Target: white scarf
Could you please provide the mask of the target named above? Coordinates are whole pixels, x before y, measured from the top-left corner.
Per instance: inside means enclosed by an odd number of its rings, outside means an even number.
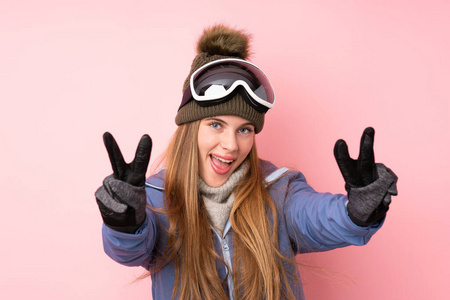
[[[216,229],[222,234],[223,230],[228,219],[234,202],[234,189],[247,173],[249,169],[249,163],[246,159],[230,176],[227,181],[219,187],[211,187],[208,185],[199,176],[199,190],[201,194],[209,217],[215,229]]]

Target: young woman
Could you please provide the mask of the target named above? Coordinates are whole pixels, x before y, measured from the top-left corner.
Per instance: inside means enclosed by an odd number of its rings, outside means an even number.
[[[391,201],[391,195],[396,195],[396,175],[382,164],[375,164],[373,150],[374,130],[367,127],[362,136],[360,154],[357,160],[350,159],[345,141],[339,140],[335,145],[335,156],[346,183],[347,196],[316,192],[309,186],[301,173],[283,168],[279,169],[269,162],[258,159],[254,136],[263,129],[265,113],[274,105],[274,93],[267,77],[260,69],[246,60],[248,56],[248,36],[243,32],[219,25],[205,30],[198,43],[198,52],[183,88],[183,99],[176,117],[178,127],[167,150],[164,169],[145,180],[152,144],[149,135],[143,136],[138,146],[134,161],[127,165],[111,133],[105,133],[104,140],[114,173],[106,178],[95,194],[104,221],[103,238],[105,251],[113,260],[128,266],[142,266],[148,270],[152,280],[153,299],[304,299],[298,270],[294,259],[296,254],[314,251],[323,251],[351,245],[363,245],[380,228]]]

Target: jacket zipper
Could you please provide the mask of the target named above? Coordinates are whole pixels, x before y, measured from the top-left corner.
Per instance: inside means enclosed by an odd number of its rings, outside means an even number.
[[[232,278],[232,266],[230,250],[229,246],[225,238],[227,234],[231,227],[231,224],[229,220],[228,220],[225,226],[224,230],[223,237],[213,228],[213,230],[216,234],[219,239],[221,245],[223,256],[224,259],[228,267],[227,268],[228,273],[227,280],[228,287],[229,293],[229,299],[234,300],[234,286]]]

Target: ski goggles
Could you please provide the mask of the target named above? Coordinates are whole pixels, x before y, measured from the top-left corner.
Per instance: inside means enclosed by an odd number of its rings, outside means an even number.
[[[204,65],[198,69],[191,75],[189,88],[185,92],[179,109],[193,99],[201,106],[206,106],[215,105],[229,100],[232,95],[239,89],[245,91],[247,100],[251,102],[252,106],[264,112],[273,107],[275,100],[274,92],[271,84],[264,72],[255,65],[245,60],[230,58],[213,61]]]

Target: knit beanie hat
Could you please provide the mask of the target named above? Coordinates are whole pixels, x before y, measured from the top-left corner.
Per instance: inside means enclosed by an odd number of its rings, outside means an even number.
[[[231,58],[247,60],[249,53],[249,44],[250,36],[244,32],[240,30],[233,29],[224,25],[216,25],[209,28],[205,29],[202,35],[197,42],[197,54],[192,63],[190,72],[184,83],[183,90],[183,94],[189,87],[191,75],[198,69],[208,63],[220,59]],[[219,104],[208,106],[201,106],[195,101],[190,101],[179,109],[175,119],[176,124],[179,125],[214,116],[223,115],[233,115],[241,117],[252,122],[255,126],[255,133],[259,133],[262,129],[264,124],[264,112],[259,112],[247,103],[239,93],[235,93],[231,99],[225,102]]]

